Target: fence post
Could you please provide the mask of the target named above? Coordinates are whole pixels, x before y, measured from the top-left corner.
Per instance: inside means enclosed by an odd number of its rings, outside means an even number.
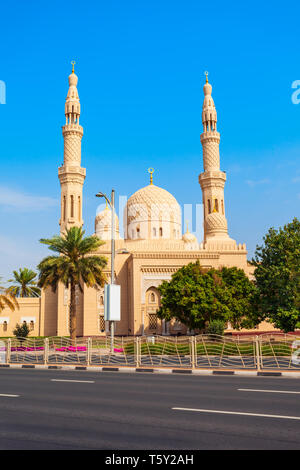
[[[49,339],[47,338],[45,338],[44,343],[44,364],[47,364],[48,363],[49,349]]]
[[[190,343],[191,359],[191,364],[192,368],[195,368],[195,336],[194,338],[193,336],[189,338]]]
[[[89,366],[91,362],[91,347],[92,341],[90,337],[88,337],[87,340],[87,365]]]
[[[139,367],[140,365],[140,339],[137,335],[135,342],[136,340],[136,367]]]
[[[258,335],[256,335],[255,346],[256,350],[256,354],[257,370],[260,371],[261,369],[260,352],[259,345],[259,339]]]
[[[6,362],[9,363],[10,363],[11,357],[11,340],[10,337],[7,341],[7,345],[6,358]]]

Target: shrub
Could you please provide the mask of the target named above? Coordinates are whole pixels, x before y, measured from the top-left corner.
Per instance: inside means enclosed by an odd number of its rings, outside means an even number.
[[[13,334],[18,338],[26,338],[29,334],[30,331],[28,326],[27,323],[23,323],[22,325],[16,324],[16,326],[14,330],[13,329]]]
[[[215,335],[224,336],[225,324],[223,321],[219,320],[212,320],[208,325],[205,330],[205,334],[211,335]]]

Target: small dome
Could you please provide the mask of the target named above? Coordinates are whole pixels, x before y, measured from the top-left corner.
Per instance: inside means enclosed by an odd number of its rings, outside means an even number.
[[[150,183],[149,185],[135,192],[128,200],[125,210],[125,220],[127,220],[127,238],[133,239],[137,238],[146,239],[156,239],[160,238],[167,239],[181,239],[181,209],[174,196],[164,189]]]
[[[105,209],[96,215],[95,222],[95,233],[100,239],[105,240],[110,240],[111,238],[111,231],[112,215],[112,211],[107,206]],[[120,238],[119,231],[119,221],[117,216],[115,212],[115,239],[119,239]]]
[[[191,233],[187,230],[187,231],[183,236],[182,238],[185,243],[198,243],[197,237]]]
[[[194,234],[190,233],[188,227],[187,228],[186,232],[183,236],[182,239],[184,242],[184,249],[187,250],[199,250],[199,244],[197,238]]]

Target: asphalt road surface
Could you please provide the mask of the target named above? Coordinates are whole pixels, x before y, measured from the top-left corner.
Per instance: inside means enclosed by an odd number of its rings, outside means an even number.
[[[201,376],[136,373],[2,369],[0,373],[0,449],[76,449],[131,450],[192,449],[300,449],[300,380],[278,377]]]

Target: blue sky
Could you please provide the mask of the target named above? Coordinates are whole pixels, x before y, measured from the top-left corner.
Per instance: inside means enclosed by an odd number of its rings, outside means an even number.
[[[82,147],[82,165],[88,170],[84,188],[84,220],[87,233],[93,233],[95,215],[98,202],[94,196],[97,191],[109,193],[113,186],[118,195],[129,195],[149,182],[147,168],[155,167],[154,182],[172,193],[181,205],[201,203],[202,197],[197,175],[203,170],[200,140],[204,71],[208,70],[218,114],[218,129],[221,134],[221,168],[228,173],[225,190],[226,212],[230,236],[248,247],[250,257],[270,226],[278,227],[300,216],[300,106],[292,103],[292,83],[300,78],[299,22],[300,6],[298,2],[250,2],[154,1],[50,1],[28,1],[2,4],[1,9],[1,44],[0,79],[6,83],[6,105],[0,105],[0,243],[0,275],[9,278],[12,270],[22,266],[34,267],[48,251],[37,240],[58,233],[60,188],[56,170],[63,160],[63,142],[61,127],[64,123],[64,106],[72,60],[76,60],[76,72],[79,77],[78,88],[82,106],[81,123],[84,128]]]

